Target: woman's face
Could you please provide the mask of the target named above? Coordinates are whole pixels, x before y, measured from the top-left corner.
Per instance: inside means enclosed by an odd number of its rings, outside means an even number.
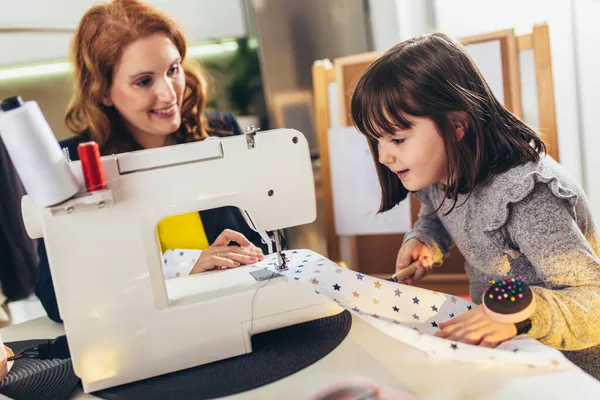
[[[137,142],[144,148],[151,148],[165,146],[168,135],[179,129],[181,122],[181,109],[185,87],[185,75],[181,65],[181,55],[173,43],[165,34],[158,33],[137,40],[125,48],[119,61],[113,71],[112,84],[107,97],[102,100],[106,106],[113,106],[122,117],[128,130]]]

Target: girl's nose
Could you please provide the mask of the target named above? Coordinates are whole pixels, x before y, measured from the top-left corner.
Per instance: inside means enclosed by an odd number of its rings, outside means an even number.
[[[382,164],[386,165],[390,165],[394,163],[396,161],[395,160],[392,154],[384,151],[380,151],[379,156],[379,162]]]

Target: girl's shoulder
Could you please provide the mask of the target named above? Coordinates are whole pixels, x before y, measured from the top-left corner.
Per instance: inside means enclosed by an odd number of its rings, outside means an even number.
[[[513,208],[533,196],[545,194],[547,201],[556,201],[565,202],[573,215],[577,215],[577,208],[587,204],[587,199],[583,190],[579,184],[567,170],[549,156],[542,156],[538,162],[530,162],[510,169],[496,176],[489,182],[477,188],[472,194],[477,198],[478,202],[489,214],[487,231],[496,230],[502,227],[507,221]],[[534,190],[541,186],[547,190]]]

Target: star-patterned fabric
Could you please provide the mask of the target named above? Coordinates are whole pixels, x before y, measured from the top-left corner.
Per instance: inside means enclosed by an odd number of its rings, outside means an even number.
[[[433,336],[440,322],[446,321],[471,309],[475,304],[464,299],[451,295],[388,281],[343,268],[311,250],[291,250],[285,252],[288,263],[289,271],[276,271],[288,278],[309,286],[319,295],[325,296],[385,333],[432,356],[444,357],[463,361],[492,364],[517,364],[535,367],[566,368],[578,368],[567,360],[560,351],[546,346],[526,335],[522,335],[505,342],[493,349],[460,343]],[[256,265],[274,271],[277,258],[272,255]]]

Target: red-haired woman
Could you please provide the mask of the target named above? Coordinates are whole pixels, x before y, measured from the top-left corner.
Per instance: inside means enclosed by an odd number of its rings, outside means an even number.
[[[232,114],[205,113],[206,82],[199,67],[186,59],[186,41],[180,28],[169,18],[151,6],[136,0],[114,0],[96,5],[86,12],[80,22],[73,39],[71,51],[71,61],[74,67],[75,91],[65,117],[66,126],[76,135],[60,144],[68,149],[72,157],[76,157],[79,143],[92,140],[99,144],[101,154],[106,155],[202,140],[211,136],[225,136],[242,133]],[[260,261],[266,248],[259,235],[248,227],[236,207],[220,208],[165,218],[159,223],[158,230],[167,278],[182,276],[218,268],[231,268]],[[44,244],[41,240],[39,246],[40,263],[36,292],[51,319],[61,321]]]

